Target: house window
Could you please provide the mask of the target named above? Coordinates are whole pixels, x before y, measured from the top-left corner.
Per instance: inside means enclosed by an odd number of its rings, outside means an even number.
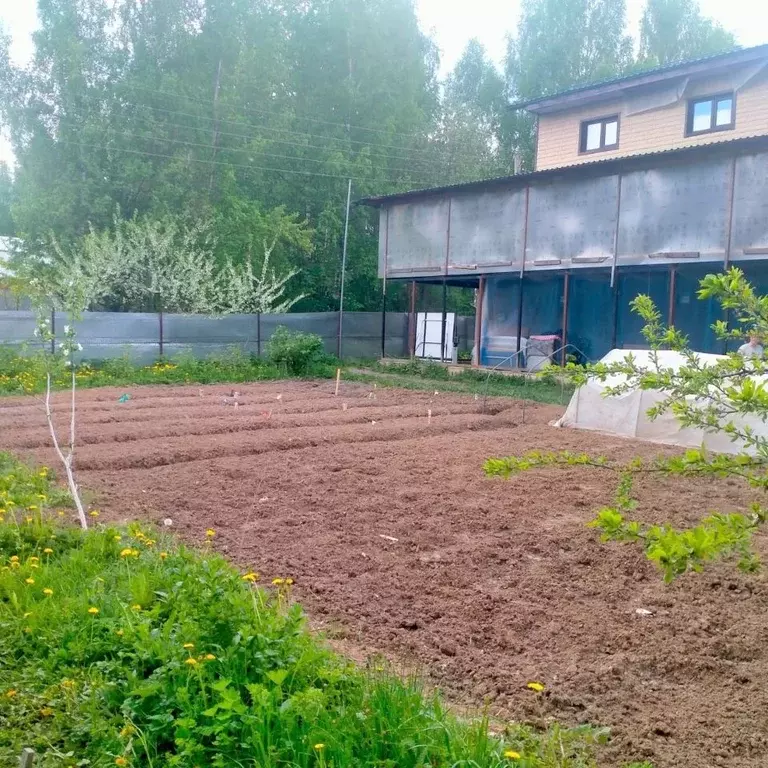
[[[585,121],[581,123],[580,153],[594,152],[618,148],[619,117],[614,115],[609,117]]]
[[[686,135],[688,136],[717,131],[733,129],[735,124],[734,94],[723,94],[689,101],[686,128]]]

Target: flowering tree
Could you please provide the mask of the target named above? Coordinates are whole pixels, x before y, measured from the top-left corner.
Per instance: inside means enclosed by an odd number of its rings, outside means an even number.
[[[740,478],[756,489],[768,490],[768,438],[749,427],[741,417],[758,417],[764,424],[768,418],[767,362],[759,357],[746,359],[734,353],[706,365],[688,345],[687,337],[673,327],[663,325],[660,313],[648,296],[637,296],[632,307],[645,321],[644,333],[651,351],[649,365],[640,365],[632,353],[614,364],[596,364],[581,368],[571,365],[568,372],[577,386],[593,378],[602,382],[619,373],[622,383],[606,388],[606,396],[615,396],[636,389],[660,391],[664,397],[647,412],[651,420],[666,412],[674,415],[682,426],[701,429],[706,433],[723,433],[733,441],[738,451],[732,455],[709,454],[704,448],[687,450],[683,455],[649,461],[638,458],[626,464],[618,464],[605,457],[593,457],[587,454],[533,452],[521,457],[491,458],[485,464],[486,475],[503,477],[536,467],[559,465],[582,465],[616,473],[619,479],[614,503],[599,510],[591,525],[600,531],[603,539],[640,543],[649,559],[659,564],[667,581],[689,570],[701,570],[705,563],[720,557],[737,555],[740,568],[753,571],[760,564],[751,544],[753,533],[768,520],[768,509],[757,502],[741,513],[710,514],[692,528],[679,530],[669,524],[649,525],[630,519],[639,504],[632,494],[634,477],[644,473],[691,477],[707,475]],[[711,326],[720,340],[742,339],[747,333],[768,339],[768,296],[757,296],[740,269],[733,268],[724,274],[705,276],[698,294],[700,299],[716,299],[735,319],[739,327],[731,328],[722,320]],[[658,353],[662,348],[680,352],[684,362],[678,369],[662,365]]]
[[[119,252],[99,247],[98,240],[85,238],[82,248],[66,250],[54,240],[52,244],[52,257],[41,257],[36,264],[26,263],[30,273],[23,277],[27,285],[36,316],[35,336],[40,342],[45,363],[46,387],[44,402],[45,415],[55,451],[64,468],[68,486],[76,507],[81,526],[87,529],[87,519],[74,472],[74,458],[76,434],[76,386],[77,382],[75,354],[83,349],[76,339],[75,324],[90,305],[98,301],[110,291],[121,271]],[[66,442],[59,437],[54,420],[54,410],[51,397],[53,375],[63,365],[69,372],[71,383],[69,433]],[[53,311],[62,311],[68,319],[63,329],[63,340],[55,347],[55,334],[51,322],[51,316]]]

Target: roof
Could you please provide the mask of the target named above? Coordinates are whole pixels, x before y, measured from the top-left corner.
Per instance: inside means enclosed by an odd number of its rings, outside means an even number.
[[[682,77],[747,63],[764,58],[768,59],[768,43],[748,48],[740,48],[695,59],[665,65],[625,75],[574,87],[552,94],[510,104],[510,109],[526,108],[529,112],[540,113],[552,112],[617,95],[627,90],[662,82]]]
[[[355,204],[376,207],[383,207],[391,204],[448,192],[463,192],[482,191],[496,187],[523,186],[532,181],[546,181],[555,178],[597,176],[634,169],[652,164],[660,157],[671,160],[695,159],[703,157],[708,159],[723,155],[734,155],[768,150],[768,135],[755,135],[748,137],[735,138],[711,144],[694,144],[676,148],[603,159],[526,173],[496,177],[436,187],[426,188],[360,199]]]

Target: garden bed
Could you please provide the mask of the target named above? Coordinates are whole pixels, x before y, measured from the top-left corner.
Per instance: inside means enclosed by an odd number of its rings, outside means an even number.
[[[173,529],[190,541],[202,542],[207,528],[216,529],[216,546],[234,561],[270,576],[291,575],[314,624],[331,632],[353,653],[382,652],[410,666],[423,666],[458,702],[479,706],[488,701],[493,717],[609,725],[615,737],[601,758],[605,766],[646,759],[658,766],[719,766],[754,768],[768,763],[768,661],[764,644],[768,619],[768,587],[764,575],[741,576],[731,564],[720,564],[666,586],[638,547],[601,543],[585,525],[596,507],[611,500],[614,478],[600,470],[581,467],[535,471],[503,481],[483,477],[484,458],[534,449],[588,451],[618,458],[659,453],[657,446],[547,426],[561,408],[493,398],[491,411],[481,414],[482,398],[344,384],[337,399],[331,382],[274,382],[236,385],[237,399],[229,386],[109,389],[81,393],[78,465],[80,483],[92,492],[104,519],[173,520]],[[690,524],[712,509],[732,510],[753,499],[752,493],[734,480],[652,480],[638,483],[642,519]],[[39,406],[28,399],[5,399],[0,410],[0,446],[52,464]],[[548,694],[533,698],[525,687],[528,680],[543,680]],[[757,549],[768,553],[765,535],[757,536]]]

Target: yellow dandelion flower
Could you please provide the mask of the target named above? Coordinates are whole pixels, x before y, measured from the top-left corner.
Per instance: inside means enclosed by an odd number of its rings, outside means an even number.
[[[204,656],[206,661],[212,661],[216,660],[216,656],[210,653],[209,653]]]
[[[317,751],[321,751],[325,749],[325,744],[323,743],[316,743],[313,748]]]
[[[183,648],[189,650],[193,649],[195,647],[194,644],[194,643],[189,642],[183,644]]]
[[[287,578],[285,581],[286,585],[290,586],[294,584],[294,580],[291,578]]]
[[[26,516],[28,517],[25,517],[25,521],[27,524],[31,524],[33,522],[34,518],[30,516]]]
[[[19,560],[19,556],[17,555],[15,555],[10,557],[10,561],[13,562],[18,562]]]
[[[17,694],[17,690],[15,689],[8,689],[10,690],[6,691],[5,696],[8,698],[12,698],[16,696]]]
[[[272,585],[277,586],[279,586],[285,583],[285,580],[282,578],[276,578],[272,580]]]
[[[33,585],[35,582],[33,578],[27,578],[26,580],[25,578],[25,583],[29,585]]]
[[[118,766],[126,766],[129,764],[128,759],[122,756],[117,756],[119,757],[116,757],[114,762]]]
[[[73,680],[69,679],[63,679],[61,683],[61,686],[66,689],[70,689],[74,687],[75,684]]]
[[[527,683],[526,687],[531,690],[535,692],[541,692],[545,690],[545,685],[541,683],[536,681],[532,681]]]
[[[213,538],[216,534],[215,530],[210,528],[206,530],[205,534],[207,538]]]
[[[187,665],[194,666],[197,664],[197,660],[195,658],[191,657],[187,659],[186,658],[185,662]]]
[[[116,635],[122,637],[124,634],[124,630],[120,629],[119,628],[116,632]]]
[[[23,614],[23,618],[25,619],[33,615],[32,612],[26,612]]]
[[[132,725],[128,724],[121,729],[120,734],[121,737],[125,738],[135,733],[135,729]]]
[[[33,563],[29,563],[30,568],[34,569],[38,569],[39,568],[39,564],[35,562],[31,562]]]
[[[35,556],[31,556],[29,559],[30,564],[31,563],[34,563],[39,562],[39,558]]]
[[[49,597],[53,595],[53,590],[50,588],[46,588],[44,589],[43,590],[43,594]]]
[[[53,716],[54,712],[52,708],[48,707],[45,707],[40,710],[40,715],[43,717],[49,717]]]
[[[122,540],[122,536],[120,535],[114,535],[113,539],[115,542],[119,542]]]
[[[32,511],[36,511],[39,509],[38,505],[28,505],[27,508],[27,510]]]
[[[254,572],[248,572],[242,576],[242,580],[253,583],[259,579],[259,574]]]
[[[91,606],[93,607],[89,607],[87,612],[92,615],[96,616],[100,612],[98,608]]]
[[[521,759],[521,754],[513,750],[506,750],[503,754],[505,758],[512,760],[517,760]]]
[[[10,567],[13,568],[18,568],[20,567],[20,563],[17,561],[13,561],[10,563]]]
[[[131,609],[137,611],[141,611],[142,609],[142,607],[139,603],[131,605]]]
[[[48,547],[43,550],[44,554],[45,554],[49,555],[53,553],[53,549],[49,547]]]
[[[167,552],[161,552],[160,551],[159,556],[161,560],[164,560],[168,557]]]
[[[93,510],[89,512],[89,516],[93,517],[94,518],[98,517],[100,514],[99,510]]]

